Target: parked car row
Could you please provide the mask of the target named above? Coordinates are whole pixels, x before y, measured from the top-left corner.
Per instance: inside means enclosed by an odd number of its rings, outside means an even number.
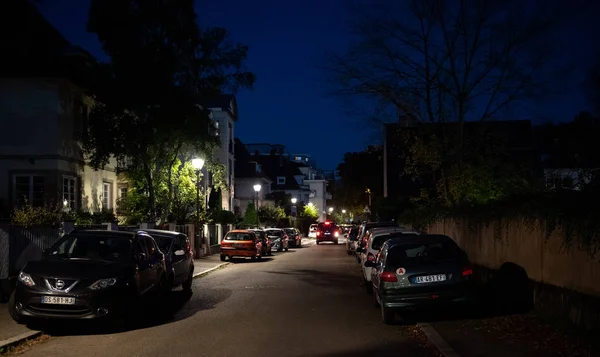
[[[43,251],[41,259],[28,262],[19,274],[14,293],[10,296],[9,307],[10,316],[17,322],[26,323],[31,320],[68,319],[91,320],[96,319],[119,320],[135,309],[142,298],[153,296],[164,299],[173,287],[182,286],[184,290],[191,290],[194,268],[193,254],[188,237],[182,233],[159,230],[139,230],[132,232],[93,230],[71,232],[60,239],[50,248]]]
[[[302,239],[300,231],[296,228],[268,228],[264,229],[233,230],[227,233],[220,244],[220,257],[221,261],[234,258],[250,258],[253,260],[262,259],[262,257],[272,255],[273,251],[277,252],[288,251],[290,247],[301,247],[302,243]]]
[[[396,223],[376,222],[369,222],[351,229],[348,235],[347,252],[355,255],[361,266],[367,293],[372,294],[375,305],[380,308],[382,321],[387,324],[395,322],[397,311],[435,305],[469,303],[475,300],[475,287],[472,277],[473,270],[466,254],[451,238],[444,235],[420,234],[400,226]]]

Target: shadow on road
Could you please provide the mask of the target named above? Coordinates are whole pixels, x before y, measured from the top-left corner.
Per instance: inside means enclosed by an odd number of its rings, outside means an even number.
[[[313,355],[315,357],[353,357],[376,356],[396,356],[400,357],[425,356],[437,356],[436,351],[427,352],[424,348],[419,346],[418,342],[405,340],[403,341],[389,342],[374,346],[362,347],[359,349],[350,349],[345,351],[325,353]]]
[[[120,321],[116,322],[84,321],[68,321],[37,324],[35,327],[53,336],[109,334],[148,328],[182,320],[192,316],[200,311],[212,309],[218,304],[231,296],[231,290],[225,289],[204,289],[199,297],[193,297],[193,293],[180,290],[173,291],[167,299],[159,302],[149,299],[139,304],[136,310],[127,322]]]
[[[268,271],[267,273],[293,276],[309,284],[321,287],[338,287],[342,288],[354,285],[359,281],[356,275],[352,273],[348,274],[341,274],[309,269],[299,269],[301,270],[287,271]]]

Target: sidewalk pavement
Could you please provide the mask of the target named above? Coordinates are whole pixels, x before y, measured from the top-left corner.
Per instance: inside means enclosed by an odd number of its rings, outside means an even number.
[[[0,305],[0,352],[5,347],[21,341],[27,339],[33,338],[42,333],[40,331],[32,330],[23,325],[20,325],[13,321],[8,311],[8,303],[4,303]]]
[[[228,264],[228,262],[222,262],[220,259],[220,255],[218,251],[215,252],[211,255],[205,256],[200,258],[194,259],[194,277],[196,277],[208,273]]]

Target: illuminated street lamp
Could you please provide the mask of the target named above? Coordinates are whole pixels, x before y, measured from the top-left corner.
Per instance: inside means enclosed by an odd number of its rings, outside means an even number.
[[[292,204],[294,204],[294,206],[297,202],[297,197],[296,199],[295,197],[291,199]]]
[[[258,195],[262,187],[260,184],[255,184],[253,187],[254,190],[256,194],[256,206],[255,204],[256,212],[257,229],[259,227],[258,208]]]
[[[342,214],[345,214],[346,212],[346,211],[344,208],[342,211]]]
[[[333,211],[335,209],[333,207],[329,207],[328,210],[330,215]]]
[[[195,158],[191,160],[192,166],[195,171],[197,176],[196,185],[196,224],[195,228],[198,239],[200,238],[200,182],[201,178],[200,174],[205,162],[202,158]]]

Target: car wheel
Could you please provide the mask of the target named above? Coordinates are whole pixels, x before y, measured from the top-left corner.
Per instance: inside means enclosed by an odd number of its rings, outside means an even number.
[[[319,245],[321,243],[318,241],[316,241],[316,245]]]
[[[381,310],[382,320],[384,324],[389,325],[395,323],[395,312],[390,310],[386,308],[381,305]]]
[[[289,251],[289,247],[286,247],[285,250],[286,252]]]
[[[336,240],[335,242],[334,240],[334,244],[338,245],[336,244],[340,243]]]
[[[221,254],[220,256],[220,260],[224,262],[225,260],[226,262],[226,256]]]
[[[10,296],[8,304],[9,304],[8,307],[9,313],[11,317],[16,323],[21,324],[25,324],[25,318],[20,315],[16,310],[15,296],[15,292],[13,292]]]
[[[191,267],[189,271],[189,273],[188,277],[184,283],[182,284],[182,288],[186,291],[191,291],[191,289],[193,281],[193,267]]]

